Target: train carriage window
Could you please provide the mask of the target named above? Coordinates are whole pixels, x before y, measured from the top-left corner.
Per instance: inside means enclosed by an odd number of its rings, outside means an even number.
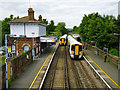
[[[28,51],[29,50],[29,46],[27,45],[24,46],[24,51]]]

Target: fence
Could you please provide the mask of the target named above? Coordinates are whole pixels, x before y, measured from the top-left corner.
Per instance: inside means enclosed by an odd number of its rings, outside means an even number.
[[[110,54],[109,53],[107,57],[117,68],[118,66],[118,62],[119,58],[116,56]],[[106,52],[102,50],[98,48],[97,47],[98,55],[99,55],[103,57],[104,57],[105,53]],[[95,52],[95,49],[92,45],[91,47],[88,43],[88,50],[93,51],[91,52]]]
[[[27,52],[20,55],[10,60],[8,60],[8,65],[9,63],[11,68],[7,68],[10,69],[12,68],[12,73],[9,75],[12,75],[13,78],[16,78],[20,73],[20,71],[21,73],[23,69],[24,71],[24,69],[28,64],[32,63],[33,59],[32,61],[32,49],[28,51]],[[5,73],[6,69],[6,65],[4,65],[6,64],[2,65],[2,88],[5,88],[6,78]]]

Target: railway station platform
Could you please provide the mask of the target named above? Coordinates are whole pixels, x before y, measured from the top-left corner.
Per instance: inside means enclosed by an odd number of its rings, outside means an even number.
[[[90,62],[97,70],[102,76],[111,86],[113,88],[120,88],[120,82],[119,84],[120,79],[119,81],[120,78],[117,76],[120,76],[120,71],[118,71],[117,67],[116,67],[108,62],[104,62],[104,58],[98,55],[97,55],[92,51],[88,50],[84,50],[85,57],[88,59],[89,59]]]
[[[48,47],[42,52],[43,53],[39,56],[41,57],[35,58],[35,59],[33,63],[27,66],[27,68],[14,80],[9,88],[10,89],[18,89],[16,88],[21,89],[29,89],[30,86],[34,80],[34,79],[39,71],[40,71],[42,67],[45,62],[45,61],[49,59],[48,57],[55,52],[54,51],[54,50],[57,45],[53,45]]]

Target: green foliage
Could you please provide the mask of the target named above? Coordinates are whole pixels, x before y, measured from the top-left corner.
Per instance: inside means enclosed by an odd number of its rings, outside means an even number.
[[[48,24],[48,23],[47,19],[43,19],[42,22],[42,23],[47,24]]]
[[[113,55],[119,56],[119,53],[117,49],[112,49],[108,51],[110,52],[109,53]]]
[[[67,25],[63,22],[59,22],[56,27],[55,30],[55,34],[58,38],[59,37],[63,35],[68,33],[68,30],[64,27]]]
[[[25,69],[20,70],[23,72],[25,72]]]
[[[9,88],[11,86],[14,79],[12,76],[8,81]]]
[[[50,35],[50,33],[54,33],[55,28],[54,21],[52,19],[47,27],[46,31],[47,35]]]
[[[15,17],[12,15],[11,14],[9,18],[6,17],[2,22],[1,20],[2,24],[2,27],[1,26],[0,28],[2,28],[2,41],[2,45],[5,45],[5,34],[9,34],[10,32],[10,26],[11,25],[7,24],[7,22],[15,19],[19,19],[19,16]]]
[[[8,59],[10,59],[10,60],[18,56],[14,56]]]
[[[23,52],[19,54],[22,55],[20,54],[25,55],[27,54],[23,51]]]
[[[108,50],[114,49],[112,48],[117,49],[118,49],[118,36],[114,36],[114,33],[118,33],[120,29],[120,22],[119,18],[118,21],[114,16],[110,15],[105,15],[101,16],[100,14],[96,13],[91,13],[93,14],[84,15],[83,20],[82,18],[82,23],[77,27],[78,26],[74,26],[73,29],[74,33],[78,33],[78,34],[82,35],[82,40],[88,42],[90,44],[91,41],[93,41],[97,42],[97,46],[102,49],[104,47],[106,47],[110,49]]]
[[[5,63],[6,56],[2,56],[2,64],[6,64]]]

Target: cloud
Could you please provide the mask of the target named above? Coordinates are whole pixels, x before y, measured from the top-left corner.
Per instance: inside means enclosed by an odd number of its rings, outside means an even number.
[[[42,14],[43,18],[47,18],[47,20],[54,20],[56,25],[59,22],[65,22],[67,26],[65,27],[71,27],[71,29],[74,25],[78,25],[77,26],[81,23],[82,18],[84,15],[85,14],[89,14],[95,12],[97,12],[103,15],[104,14],[108,14],[112,15],[117,16],[118,10],[118,1],[120,0],[111,0],[107,1],[103,0],[100,1],[100,0],[67,0],[30,0],[30,4],[31,3],[29,6],[29,0],[10,0],[12,1],[6,0],[1,0],[0,3],[0,13],[3,13],[1,14],[0,15],[0,19],[4,19],[4,18],[9,16],[11,14],[15,15],[13,16],[18,16],[22,17],[27,15],[27,11],[30,6],[34,9],[35,13],[35,18],[38,19],[38,15]]]

